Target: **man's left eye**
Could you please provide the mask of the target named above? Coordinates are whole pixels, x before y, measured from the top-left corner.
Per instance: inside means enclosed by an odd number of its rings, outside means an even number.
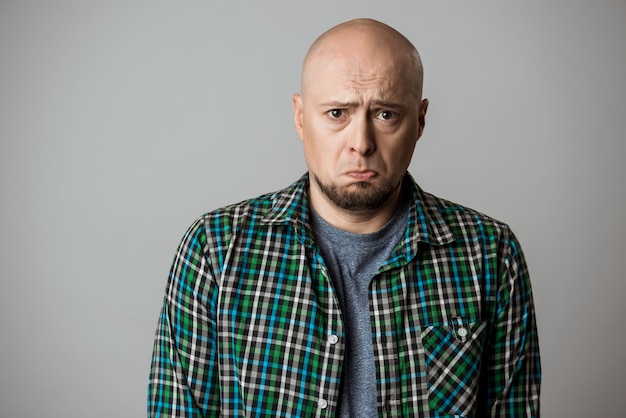
[[[378,113],[377,118],[383,120],[389,120],[393,119],[396,115],[394,112],[390,111],[382,111]]]

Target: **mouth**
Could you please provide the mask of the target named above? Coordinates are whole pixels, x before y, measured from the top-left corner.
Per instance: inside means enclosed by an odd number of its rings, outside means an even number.
[[[345,173],[350,177],[351,177],[356,180],[363,181],[368,180],[373,178],[378,175],[375,171],[371,170],[355,170]]]

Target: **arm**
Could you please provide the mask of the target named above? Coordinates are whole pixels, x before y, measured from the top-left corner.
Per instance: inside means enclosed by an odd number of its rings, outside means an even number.
[[[530,282],[526,265],[522,251],[513,234],[505,247],[501,262],[499,288],[496,302],[497,310],[488,343],[481,385],[481,403],[479,416],[500,417],[539,417],[539,400],[541,376],[540,360],[535,313]]]
[[[179,247],[171,269],[165,297],[155,338],[151,366],[148,390],[148,417],[203,417],[219,410],[219,389],[217,385],[216,330],[214,318],[216,292],[205,249],[207,240],[202,220],[198,220],[187,232]]]

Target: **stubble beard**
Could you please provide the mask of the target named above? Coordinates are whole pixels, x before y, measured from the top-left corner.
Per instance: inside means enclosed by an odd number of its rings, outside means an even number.
[[[312,173],[314,179],[321,191],[333,204],[342,209],[350,211],[367,211],[379,209],[387,202],[396,190],[400,187],[401,181],[394,185],[375,186],[367,182],[360,182],[354,183],[349,186],[340,186],[335,183],[325,184],[321,180],[315,173]]]

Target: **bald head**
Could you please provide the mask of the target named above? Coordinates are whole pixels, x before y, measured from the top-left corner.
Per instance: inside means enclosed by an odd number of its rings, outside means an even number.
[[[330,223],[351,232],[375,232],[388,221],[401,197],[401,185],[411,160],[416,143],[422,135],[428,103],[427,99],[421,99],[422,69],[420,58],[414,46],[402,35],[387,25],[368,19],[358,19],[338,25],[320,36],[313,44],[307,54],[303,66],[301,94],[293,95],[294,122],[297,132],[304,145],[304,155],[311,177],[309,192],[312,205],[320,215]]]
[[[422,90],[423,69],[420,57],[416,49],[408,39],[391,27],[383,23],[370,19],[355,19],[338,25],[325,32],[314,41],[305,57],[302,70],[302,79],[301,94],[306,97],[307,90],[316,85],[316,78],[323,76],[325,68],[342,63],[347,64],[346,69],[355,71],[379,69],[384,72],[392,69],[395,76],[401,78],[393,82],[404,84],[404,88],[417,100],[421,100]]]

